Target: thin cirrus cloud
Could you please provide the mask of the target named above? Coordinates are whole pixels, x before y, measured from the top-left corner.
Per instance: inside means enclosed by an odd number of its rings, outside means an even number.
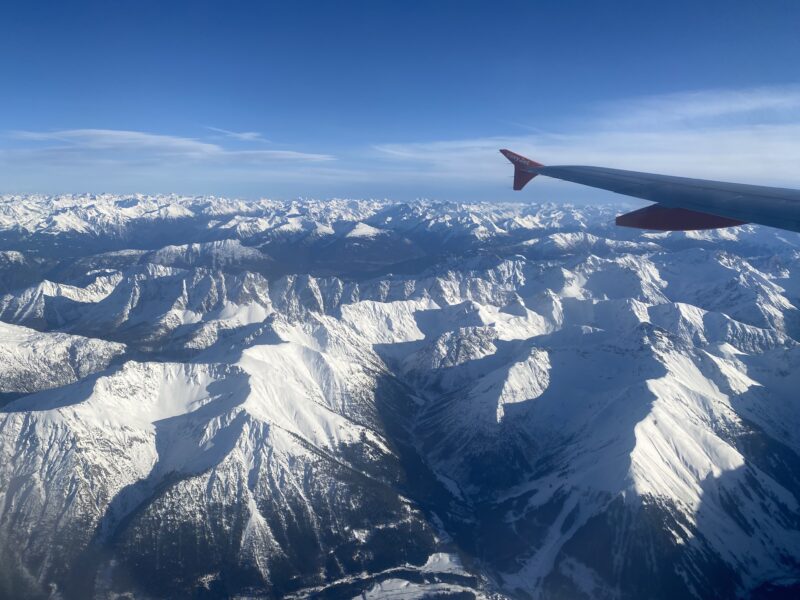
[[[375,156],[387,164],[402,165],[407,176],[466,184],[501,184],[508,178],[509,166],[496,150],[507,147],[546,164],[583,164],[775,185],[800,186],[800,87],[788,87],[701,91],[625,100],[601,106],[584,119],[574,121],[562,131],[540,131],[516,135],[395,144],[381,144],[374,147]]]
[[[212,131],[225,137],[242,142],[268,142],[268,140],[264,139],[261,133],[248,131],[244,132],[238,132],[210,126],[206,126],[207,130]]]
[[[800,109],[800,86],[782,86],[780,87],[764,87],[733,90],[704,90],[669,94],[632,99],[604,105],[600,107],[604,112],[605,125],[610,126],[625,127],[656,125],[664,126],[679,123],[688,124],[695,121],[716,122],[724,122],[733,119],[755,119],[762,121],[783,120],[788,115],[798,116]]]
[[[187,190],[197,193],[260,195],[358,195],[402,198],[424,196],[452,199],[573,199],[589,193],[578,186],[545,179],[537,182],[538,192],[510,193],[511,166],[497,151],[505,146],[546,164],[587,164],[704,178],[800,188],[800,86],[732,90],[707,90],[630,99],[591,107],[582,116],[557,129],[546,130],[546,123],[527,123],[519,128],[520,133],[485,137],[457,137],[413,143],[382,143],[366,147],[337,147],[337,156],[277,148],[255,132],[208,128],[205,137],[191,137],[117,129],[66,129],[54,131],[16,131],[0,136],[0,173],[7,189],[31,191],[106,190],[144,191]]]
[[[333,155],[273,149],[252,149],[244,150],[228,148],[220,144],[193,138],[137,131],[104,129],[72,129],[46,132],[30,131],[15,131],[9,137],[24,145],[8,149],[4,153],[7,159],[17,158],[23,161],[39,160],[44,161],[89,163],[99,161],[129,163],[163,162],[169,160],[186,162],[235,164],[283,162],[321,162],[334,160]]]

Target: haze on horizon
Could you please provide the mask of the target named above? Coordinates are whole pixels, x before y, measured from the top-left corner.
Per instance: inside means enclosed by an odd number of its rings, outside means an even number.
[[[519,195],[510,190],[510,170],[496,149],[506,146],[548,164],[587,164],[800,188],[800,86],[795,61],[800,49],[800,6],[793,2],[674,2],[666,5],[624,1],[611,10],[599,3],[571,2],[544,5],[508,0],[490,3],[447,0],[411,2],[282,3],[143,2],[9,3],[0,8],[0,70],[5,91],[0,117],[0,174],[3,193],[170,192],[247,197],[367,197],[407,199],[547,201],[609,199],[609,195],[558,182],[539,182]]]

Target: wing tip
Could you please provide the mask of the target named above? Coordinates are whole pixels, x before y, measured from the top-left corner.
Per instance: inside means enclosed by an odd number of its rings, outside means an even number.
[[[540,163],[506,149],[499,149],[500,153],[508,159],[514,166],[514,180],[513,189],[517,191],[521,190],[526,184],[538,174],[535,169],[545,166]]]
[[[522,166],[530,168],[534,168],[543,167],[544,165],[507,149],[501,149],[498,151],[516,166]]]

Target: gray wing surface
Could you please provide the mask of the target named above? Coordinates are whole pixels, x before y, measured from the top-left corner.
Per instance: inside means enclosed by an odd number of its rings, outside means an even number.
[[[546,166],[506,150],[500,150],[515,166],[515,189],[520,189],[535,176],[542,175],[651,201],[657,204],[617,217],[617,225],[660,230],[682,230],[705,229],[755,223],[800,232],[800,190],[687,178],[590,166]]]

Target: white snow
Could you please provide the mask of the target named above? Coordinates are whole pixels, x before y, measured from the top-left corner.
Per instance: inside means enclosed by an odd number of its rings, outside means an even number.
[[[27,235],[36,242],[1,254],[0,392],[17,396],[0,415],[0,545],[30,543],[42,560],[25,568],[44,582],[59,556],[51,541],[61,531],[111,531],[138,507],[155,511],[164,527],[180,521],[202,529],[214,509],[243,511],[240,557],[268,580],[268,558],[285,552],[273,518],[299,508],[312,531],[329,526],[358,552],[368,553],[371,535],[365,524],[330,523],[316,502],[350,502],[353,480],[374,482],[402,508],[381,526],[426,519],[394,484],[406,477],[387,418],[408,436],[446,495],[468,506],[504,507],[501,526],[537,527],[536,552],[519,554],[496,580],[538,591],[578,529],[616,502],[667,507],[678,517],[663,527],[674,544],[714,556],[740,574],[743,588],[790,574],[784,557],[798,555],[800,532],[794,525],[800,508],[775,452],[800,453],[800,343],[800,256],[797,238],[752,227],[700,234],[636,234],[608,229],[613,208],[540,205],[393,203],[360,200],[243,202],[206,196],[0,196],[0,233]],[[372,275],[336,274],[336,267],[270,276],[287,262],[270,259],[272,247],[312,256],[343,236],[364,240],[390,235],[441,246],[423,268],[391,274],[386,262]],[[417,584],[393,576],[373,585],[365,597],[413,598],[466,588],[446,583]],[[557,564],[561,575],[588,593],[605,585],[600,574],[571,556]],[[36,252],[64,239],[86,243],[79,261],[55,268]],[[469,575],[460,560],[438,541],[422,572]],[[155,224],[175,230],[170,243],[139,250],[137,233]],[[403,257],[379,256],[381,244],[344,244],[366,263]],[[29,266],[51,278],[14,279]],[[219,576],[213,569],[197,581],[209,585]]]
[[[346,237],[351,238],[373,238],[387,232],[364,223],[359,222],[347,233]]]

